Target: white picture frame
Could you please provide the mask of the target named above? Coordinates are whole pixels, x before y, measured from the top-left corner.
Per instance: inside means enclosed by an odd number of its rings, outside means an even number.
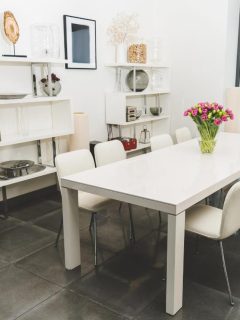
[[[69,61],[65,66],[66,69],[88,69],[97,70],[96,44],[96,22],[95,20],[77,17],[66,15],[63,16],[64,22],[64,36],[65,58]]]

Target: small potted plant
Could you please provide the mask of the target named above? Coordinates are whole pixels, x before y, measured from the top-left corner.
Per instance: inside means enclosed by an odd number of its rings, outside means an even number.
[[[52,96],[56,96],[60,93],[61,89],[60,78],[57,77],[56,74],[52,73],[51,76],[51,82]],[[42,78],[41,81],[43,91],[49,96],[50,96],[49,84],[48,75],[46,78]]]
[[[224,110],[223,106],[218,104],[219,103],[200,102],[193,107],[188,109],[184,112],[184,116],[189,116],[196,124],[201,137],[199,142],[201,151],[203,153],[212,153],[215,147],[216,143],[216,139],[215,139],[221,124],[229,120],[233,120],[234,116],[232,110],[228,109]]]

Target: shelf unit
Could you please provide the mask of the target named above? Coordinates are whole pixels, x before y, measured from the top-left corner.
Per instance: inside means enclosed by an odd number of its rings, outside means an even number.
[[[153,127],[156,126],[164,128],[162,132],[169,132],[169,114],[167,106],[162,104],[167,104],[167,100],[166,98],[170,92],[169,83],[170,83],[169,66],[164,64],[145,64],[125,63],[119,64],[111,63],[104,66],[115,70],[115,91],[106,93],[105,97],[106,107],[106,123],[108,127],[108,137],[109,139],[114,136],[113,131],[117,132],[119,137],[126,136],[133,136],[137,139],[139,127],[144,124],[151,126],[151,131],[154,132]],[[134,90],[132,91],[126,88],[125,81],[127,73],[131,70],[133,70],[135,79],[137,70],[145,70],[149,75],[150,83],[146,89],[140,92],[136,92],[136,81],[134,81]],[[165,83],[157,89],[153,89],[152,80],[154,69],[159,70],[163,69],[167,75]],[[143,111],[143,115],[137,120],[128,122],[126,120],[126,106],[134,106]],[[150,144],[142,144],[138,142],[137,148],[126,152],[130,154],[141,150],[146,151],[150,146]],[[159,107],[163,107],[163,112],[158,116],[152,116],[149,111],[149,107]],[[126,129],[129,129],[130,134],[126,134]],[[122,133],[125,129],[125,134]]]
[[[73,122],[70,98],[61,96],[56,97],[52,96],[44,96],[42,97],[34,96],[34,90],[32,95],[25,98],[19,99],[0,100],[0,149],[8,146],[27,143],[36,141],[37,147],[38,164],[41,164],[42,158],[41,141],[47,139],[52,139],[52,146],[53,166],[48,166],[42,171],[8,180],[0,180],[0,187],[2,190],[2,194],[4,205],[4,213],[7,217],[7,196],[6,187],[12,185],[25,181],[56,173],[55,163],[56,149],[56,142],[54,138],[73,134]],[[38,65],[42,66],[47,65],[49,80],[50,78],[52,65],[59,64],[65,65],[68,61],[64,59],[38,58],[0,57],[0,64],[7,65],[21,65],[22,67],[31,66],[31,72],[33,78],[33,66]],[[51,83],[49,83],[49,91],[52,92],[51,87]]]

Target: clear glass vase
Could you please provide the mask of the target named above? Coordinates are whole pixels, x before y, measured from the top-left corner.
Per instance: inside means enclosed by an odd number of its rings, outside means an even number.
[[[213,153],[214,150],[216,145],[216,139],[215,139],[219,129],[219,126],[217,126],[214,124],[205,122],[201,125],[198,125],[197,127],[200,134],[200,138],[199,143],[201,152],[204,153]]]
[[[217,140],[200,140],[199,142],[200,148],[202,153],[213,153],[214,149],[215,149],[216,141]]]

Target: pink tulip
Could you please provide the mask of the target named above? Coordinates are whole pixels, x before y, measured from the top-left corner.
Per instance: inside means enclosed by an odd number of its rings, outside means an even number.
[[[222,122],[223,121],[219,118],[217,118],[214,120],[214,124],[218,126],[220,126]]]

